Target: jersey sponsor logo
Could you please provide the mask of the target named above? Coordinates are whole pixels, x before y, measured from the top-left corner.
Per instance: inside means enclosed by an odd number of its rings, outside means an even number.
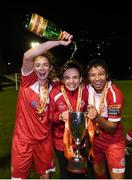
[[[35,108],[37,107],[38,103],[36,101],[32,101],[31,104],[32,107]]]
[[[112,105],[108,107],[108,115],[120,115],[120,111],[121,105]]]

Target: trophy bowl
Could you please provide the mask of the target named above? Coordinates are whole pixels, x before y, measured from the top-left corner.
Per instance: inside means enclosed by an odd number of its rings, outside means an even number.
[[[80,147],[81,143],[85,136],[86,132],[86,128],[85,117],[83,112],[70,112],[69,115],[69,123],[70,131],[72,135],[72,138],[75,143],[75,157],[72,158],[68,160],[68,169],[67,167],[68,171],[69,171],[73,173],[86,173],[87,171],[87,159],[82,155],[81,155],[80,151]]]

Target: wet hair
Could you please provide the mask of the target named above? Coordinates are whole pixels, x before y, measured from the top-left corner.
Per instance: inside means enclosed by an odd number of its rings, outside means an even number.
[[[72,59],[70,60],[69,60],[61,67],[60,72],[60,78],[62,79],[65,71],[68,69],[73,68],[77,69],[78,73],[79,72],[81,78],[82,74],[82,68],[81,64],[79,64],[76,60]]]
[[[100,67],[104,68],[105,71],[107,75],[109,74],[108,69],[108,67],[104,59],[100,58],[94,58],[96,59],[91,59],[88,65],[87,66],[87,72],[89,76],[89,70],[90,72],[91,68],[95,67],[96,68],[98,66],[102,66]]]
[[[55,58],[51,52],[47,51],[38,56],[33,59],[35,60],[41,57],[46,57],[48,60],[50,64],[50,66],[53,66],[55,63]]]

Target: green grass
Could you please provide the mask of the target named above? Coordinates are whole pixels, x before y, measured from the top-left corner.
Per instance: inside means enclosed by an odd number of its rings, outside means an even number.
[[[15,118],[16,103],[17,99],[18,91],[15,90],[15,87],[11,87],[13,88],[7,88],[2,91],[0,91],[0,179],[10,179],[10,163],[11,143],[14,126]],[[131,127],[132,129],[132,81],[115,81],[115,83],[119,86],[123,93],[125,98],[125,105],[124,107],[122,121],[124,126],[125,134]],[[132,153],[128,159],[127,157],[126,170],[126,178],[128,179],[132,178],[132,173],[131,169],[132,161]],[[57,171],[54,173],[53,174],[52,178],[59,178],[59,174],[58,165],[57,163]],[[29,177],[31,179],[35,179],[40,177],[37,175],[32,171]]]
[[[15,88],[7,88],[0,92],[0,178],[10,178],[10,159],[11,143],[12,135],[14,126],[15,114],[16,105],[17,91],[15,91]]]
[[[115,84],[117,84],[118,88],[119,86],[124,95],[125,101],[125,103],[123,111],[123,115],[122,120],[124,127],[125,133],[127,133],[127,132],[131,127],[132,129],[132,81],[116,81]]]

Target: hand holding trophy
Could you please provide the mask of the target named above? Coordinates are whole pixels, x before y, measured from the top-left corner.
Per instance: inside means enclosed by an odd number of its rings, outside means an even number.
[[[81,155],[80,151],[80,147],[81,143],[84,138],[86,134],[86,124],[85,117],[83,112],[70,112],[69,115],[69,126],[70,132],[72,136],[72,138],[75,143],[75,156],[69,159],[68,162],[69,162],[68,167],[68,171],[72,172],[73,173],[86,173],[87,171],[87,159],[82,155]]]

